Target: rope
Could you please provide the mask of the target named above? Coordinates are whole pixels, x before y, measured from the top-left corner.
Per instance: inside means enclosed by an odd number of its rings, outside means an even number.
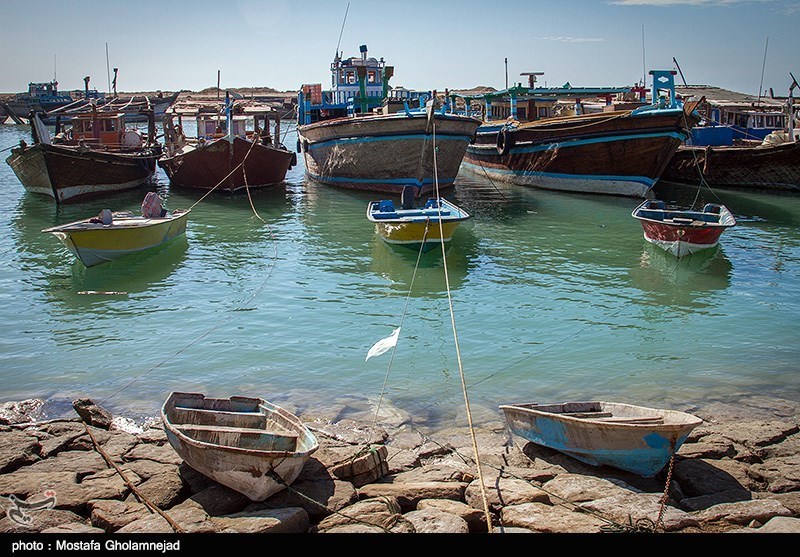
[[[480,461],[476,437],[474,429],[459,344],[448,272],[441,209],[441,201],[438,205],[440,237],[440,241],[442,252],[444,274],[449,308],[460,378],[467,416],[470,433],[481,491],[481,495],[488,532],[492,534],[492,523]],[[435,119],[432,126],[432,143],[433,153],[434,183],[437,201],[441,200],[439,192],[437,157],[436,132]]]
[[[93,434],[89,428],[87,423],[83,422],[84,427],[92,442],[95,449],[103,458],[120,476],[125,484],[137,498],[140,501],[152,512],[159,514],[163,518],[164,518],[176,533],[185,533],[183,529],[170,517],[155,505],[142,495],[119,467],[100,446]]]
[[[607,122],[630,115],[632,111],[629,110],[625,111],[620,111],[619,113],[604,119],[599,119],[596,121],[581,125],[565,127],[557,127],[557,131],[568,130],[576,130],[607,123]],[[535,129],[537,128],[541,128],[541,125],[537,125],[537,121],[521,124],[517,129],[525,129],[526,131],[530,131],[550,133],[554,130],[552,127],[545,129]],[[565,122],[574,117],[572,116],[566,116],[568,117],[563,117]],[[548,119],[548,123],[550,122],[557,121],[557,119]]]
[[[430,220],[427,219],[422,241],[417,257],[414,269],[405,302],[399,325],[400,330],[402,328],[409,304],[413,287],[418,270],[429,228]],[[375,412],[373,423],[373,430],[376,426],[379,412],[382,401],[386,392],[386,387],[389,375],[395,355],[397,347],[396,342],[392,349],[384,380]]]

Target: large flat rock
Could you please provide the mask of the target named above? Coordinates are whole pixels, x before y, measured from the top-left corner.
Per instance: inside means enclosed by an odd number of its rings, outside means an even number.
[[[468,484],[463,482],[445,481],[447,482],[415,482],[393,483],[373,483],[358,488],[358,493],[360,498],[390,497],[396,499],[404,512],[415,509],[419,501],[423,499],[443,499],[462,500]]]
[[[464,493],[465,502],[474,508],[479,509],[484,509],[483,494],[485,492],[487,502],[491,510],[497,511],[506,506],[534,502],[549,503],[550,499],[543,490],[526,481],[514,478],[485,478],[483,484],[485,490],[481,490],[480,480],[475,480],[469,484]]]
[[[627,493],[579,504],[581,508],[587,511],[593,512],[620,525],[637,524],[640,520],[658,527],[662,527],[657,523],[661,505],[661,495],[652,493]],[[699,522],[696,517],[667,504],[664,508],[663,521],[663,527],[665,531],[674,531],[698,526]]]
[[[553,506],[541,503],[525,503],[517,505],[512,505],[502,508],[502,521],[504,525],[522,528],[535,532],[548,533],[599,533],[606,522],[589,513],[577,511],[572,508],[559,505]]]
[[[9,431],[0,431],[0,474],[11,472],[39,460],[41,451],[41,446],[39,440],[35,436],[23,431]]]
[[[237,533],[254,534],[281,533],[305,533],[309,526],[309,517],[304,509],[296,507],[289,507],[276,509],[260,508],[252,510],[247,510],[230,515],[210,518],[218,531],[229,530]]]
[[[469,533],[469,527],[466,521],[460,516],[443,511],[434,507],[429,507],[422,509],[409,512],[403,515],[406,520],[414,527],[414,531],[421,534],[430,533],[465,534]]]

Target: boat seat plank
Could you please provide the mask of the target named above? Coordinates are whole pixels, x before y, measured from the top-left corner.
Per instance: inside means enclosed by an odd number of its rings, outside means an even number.
[[[608,418],[598,418],[597,421],[609,423],[632,424],[640,423],[643,424],[659,424],[663,423],[663,418],[659,417],[610,417]]]
[[[588,411],[590,412],[565,412],[563,415],[576,418],[588,418],[592,419],[597,418],[610,418],[614,415],[610,412],[604,412],[600,411],[594,412]]]
[[[220,426],[231,427],[263,429],[266,423],[266,416],[258,411],[248,411],[242,412],[205,409],[175,406],[171,411],[169,417],[173,424],[191,424],[209,426]]]
[[[297,433],[286,431],[269,431],[261,429],[244,427],[218,426],[187,424],[174,424],[178,429],[189,432],[202,431],[206,431],[216,433],[258,434],[268,434],[274,436],[300,438]]]

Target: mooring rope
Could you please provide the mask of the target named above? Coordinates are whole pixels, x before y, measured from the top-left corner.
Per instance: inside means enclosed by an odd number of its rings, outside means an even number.
[[[473,448],[487,527],[489,534],[493,531],[490,511],[484,483],[476,437],[472,417],[460,350],[448,272],[442,218],[441,198],[439,190],[436,135],[436,124],[434,119],[432,126],[432,138],[434,181],[434,187],[436,195],[439,217],[440,242],[442,253],[444,274],[450,315],[459,372],[472,444]]]
[[[423,237],[417,257],[412,277],[406,297],[405,303],[398,327],[401,331],[406,316],[414,284],[418,270],[429,228],[430,220],[428,219],[425,226]],[[376,427],[379,411],[384,397],[386,393],[386,388],[390,371],[391,370],[397,347],[397,341],[392,348],[389,361],[376,408],[373,420],[373,429]]]

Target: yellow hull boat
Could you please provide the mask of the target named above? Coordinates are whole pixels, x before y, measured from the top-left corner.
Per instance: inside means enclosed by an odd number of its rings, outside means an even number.
[[[175,210],[162,217],[152,218],[137,216],[130,212],[111,212],[110,224],[105,224],[96,217],[46,229],[41,232],[53,234],[87,267],[118,259],[124,256],[160,246],[185,233],[188,217],[190,210]]]
[[[471,217],[468,213],[447,200],[442,199],[429,199],[425,206],[421,208],[396,209],[392,201],[386,200],[370,202],[367,209],[367,219],[375,224],[376,231],[387,243],[404,246],[426,252],[441,244],[442,240],[446,243],[450,241],[455,230],[460,223]]]

